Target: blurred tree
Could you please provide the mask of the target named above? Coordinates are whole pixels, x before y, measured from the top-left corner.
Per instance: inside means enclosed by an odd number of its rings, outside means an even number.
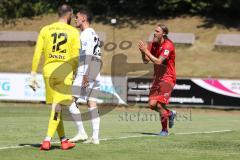
[[[48,1],[38,0],[10,0],[12,1],[6,0],[1,0],[0,3],[0,14],[1,20],[3,24],[8,22],[15,18],[27,17],[31,17],[37,15],[45,13],[48,13],[52,11],[52,7],[49,3]]]
[[[183,14],[194,14],[206,16],[217,15],[223,15],[239,17],[239,12],[240,0],[133,0],[70,0],[58,0],[60,1],[52,0],[0,0],[0,12],[1,22],[5,23],[14,18],[25,17],[29,17],[42,14],[51,12],[57,10],[57,6],[63,3],[68,3],[73,6],[74,9],[82,8],[86,8],[90,9],[93,13],[97,15],[108,16],[114,16],[116,15],[123,16],[123,15],[136,17],[145,16],[151,17],[168,16],[177,16]]]

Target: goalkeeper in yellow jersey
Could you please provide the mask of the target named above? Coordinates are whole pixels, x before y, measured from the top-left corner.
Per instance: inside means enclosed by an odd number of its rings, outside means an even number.
[[[64,150],[72,148],[76,145],[68,141],[65,136],[63,124],[62,113],[62,106],[69,106],[72,101],[72,97],[71,88],[74,75],[78,65],[79,50],[80,48],[79,31],[73,27],[69,25],[71,21],[72,13],[72,9],[69,5],[63,4],[58,9],[59,21],[55,23],[46,26],[41,29],[37,42],[33,59],[30,86],[35,92],[38,86],[36,79],[36,75],[37,69],[43,52],[44,58],[43,75],[45,84],[46,94],[46,103],[52,105],[51,115],[49,121],[47,135],[42,144],[40,148],[42,150],[49,150],[51,147],[50,141],[56,131],[58,134],[61,141],[61,146]]]

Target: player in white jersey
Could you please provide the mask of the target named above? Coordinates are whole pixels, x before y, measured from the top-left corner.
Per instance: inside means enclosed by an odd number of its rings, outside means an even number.
[[[78,131],[77,135],[69,140],[72,142],[83,141],[86,143],[99,144],[99,131],[100,121],[99,114],[97,106],[97,94],[100,89],[100,74],[101,62],[100,43],[99,39],[97,35],[94,30],[95,29],[90,28],[91,15],[88,11],[82,10],[77,13],[76,18],[76,27],[81,29],[80,39],[82,46],[80,53],[79,64],[78,70],[73,85],[73,93],[74,101],[70,106],[69,110],[77,127]],[[76,104],[80,102],[87,102],[88,108],[90,115],[92,124],[92,128],[93,132],[92,137],[88,139],[88,137],[83,126],[80,110]]]

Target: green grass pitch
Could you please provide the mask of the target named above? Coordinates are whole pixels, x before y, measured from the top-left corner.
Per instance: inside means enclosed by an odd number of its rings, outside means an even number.
[[[53,144],[53,149],[49,151],[39,151],[39,145],[46,133],[49,115],[49,108],[42,104],[8,103],[0,103],[0,159],[3,160],[53,160],[73,160],[77,159],[100,160],[113,160],[134,159],[139,160],[144,159],[153,160],[157,159],[166,160],[194,160],[198,159],[223,160],[238,160],[240,157],[240,111],[234,111],[213,110],[201,109],[177,109],[178,113],[177,120],[174,128],[170,130],[171,134],[167,137],[151,136],[160,132],[160,124],[157,113],[143,108],[128,108],[120,107],[116,108],[110,112],[101,116],[100,138],[103,139],[99,145],[92,145],[77,143],[77,146],[71,150],[64,151],[59,148],[59,143]],[[66,135],[71,138],[76,132],[73,122],[69,121],[68,114],[64,114],[65,120],[64,122]],[[90,137],[91,135],[91,125],[90,121],[84,121],[84,125]],[[57,134],[52,141],[58,141]],[[86,107],[82,107],[82,112],[86,111]],[[105,110],[109,107],[102,107],[101,111]],[[215,134],[214,131],[220,131]]]

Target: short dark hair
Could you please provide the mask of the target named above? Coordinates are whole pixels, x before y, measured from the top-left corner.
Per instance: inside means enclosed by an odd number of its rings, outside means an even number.
[[[62,4],[64,5],[60,5],[58,8],[58,16],[61,17],[65,15],[66,13],[71,12],[72,12],[72,10],[71,6],[70,6],[67,4]]]
[[[164,24],[158,24],[157,26],[161,28],[164,34],[164,38],[167,38],[167,36],[169,32],[169,31],[168,27]]]
[[[81,9],[82,10],[78,10],[78,12],[76,12],[82,14],[86,16],[88,22],[91,23],[91,22],[93,18],[92,14],[89,10]]]

